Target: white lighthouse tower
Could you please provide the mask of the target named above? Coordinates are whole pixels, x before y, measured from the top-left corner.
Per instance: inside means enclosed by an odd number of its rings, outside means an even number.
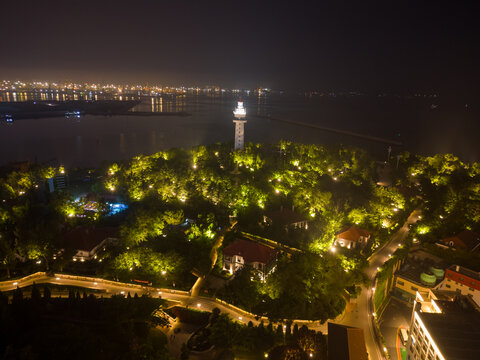
[[[247,122],[246,117],[246,111],[243,105],[243,101],[239,100],[236,108],[233,112],[234,116],[233,122],[235,123],[235,138],[234,149],[235,151],[244,149],[244,124]]]

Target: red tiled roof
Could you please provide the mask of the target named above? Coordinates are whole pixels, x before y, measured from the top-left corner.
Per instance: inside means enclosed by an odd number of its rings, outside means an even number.
[[[65,247],[72,248],[76,250],[82,250],[90,252],[94,248],[99,244],[106,238],[114,238],[118,236],[118,229],[113,227],[103,227],[99,228],[87,227],[76,227],[64,233],[62,237],[63,243]]]
[[[227,256],[232,256],[237,255],[242,256],[247,264],[256,262],[260,263],[267,264],[274,258],[277,253],[277,250],[271,248],[254,242],[242,239],[237,239],[232,243],[227,246],[223,249],[223,254]]]
[[[344,231],[336,235],[339,239],[340,238],[356,242],[357,241],[359,241],[359,239],[362,235],[362,237],[366,237],[370,236],[370,232],[366,230],[358,228],[354,226],[352,226],[345,231]]]
[[[281,210],[271,211],[265,214],[266,217],[270,218],[273,222],[278,223],[281,225],[290,225],[298,222],[302,222],[307,220],[304,216],[291,210],[287,209],[283,209]]]
[[[471,251],[477,247],[480,243],[480,235],[470,230],[464,230],[455,236],[447,238],[440,240],[443,244],[450,246],[449,243],[453,241],[453,247],[458,249],[462,249]]]
[[[479,273],[463,267],[457,266],[454,265],[446,270],[445,277],[446,277],[456,282],[460,283],[476,290],[480,290],[480,275]]]

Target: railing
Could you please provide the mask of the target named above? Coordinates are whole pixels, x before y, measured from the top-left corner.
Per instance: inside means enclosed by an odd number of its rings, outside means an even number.
[[[161,288],[149,287],[135,284],[112,281],[107,279],[56,273],[52,276],[47,275],[45,272],[38,272],[22,278],[0,282],[0,289],[2,288],[7,291],[15,289],[16,286],[25,285],[34,281],[40,284],[47,283],[52,283],[54,284],[60,280],[68,280],[82,282],[82,287],[97,289],[99,284],[105,285],[118,288],[128,288],[142,291],[161,292],[161,293],[178,295],[190,297],[190,293],[188,291],[165,288]],[[255,319],[267,321],[270,320],[267,317],[258,315],[247,311],[220,299],[201,296],[199,296],[202,300],[217,304],[223,305],[233,311]],[[294,319],[293,323],[310,326],[314,325],[318,321],[310,320]]]

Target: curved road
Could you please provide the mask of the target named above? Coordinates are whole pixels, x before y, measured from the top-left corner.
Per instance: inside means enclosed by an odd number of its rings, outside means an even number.
[[[72,286],[105,291],[102,296],[107,297],[120,294],[125,295],[129,293],[133,296],[135,293],[139,295],[147,294],[153,297],[160,297],[167,300],[177,301],[180,305],[201,310],[210,311],[217,307],[222,311],[238,321],[245,322],[251,321],[255,324],[260,323],[253,315],[233,306],[211,298],[196,296],[190,296],[189,292],[169,289],[146,287],[140,285],[116,282],[99,278],[62,274],[58,273],[52,276],[48,276],[45,272],[39,272],[20,279],[0,282],[0,292],[11,291],[18,287],[22,288],[36,284],[43,284],[47,283],[57,285]],[[304,323],[311,326],[315,322],[306,322]]]
[[[417,209],[411,213],[404,225],[392,236],[391,240],[386,243],[372,255],[369,261],[369,265],[365,271],[372,284],[368,287],[363,287],[361,293],[357,299],[357,303],[354,309],[345,313],[344,317],[338,321],[333,321],[341,324],[360,328],[364,329],[365,341],[370,360],[382,360],[386,358],[383,344],[379,340],[374,326],[373,311],[373,289],[376,274],[379,268],[389,259],[391,254],[401,245],[409,231],[409,225],[415,223],[419,218],[421,212]]]
[[[176,290],[147,287],[139,285],[117,282],[97,278],[60,274],[48,276],[43,272],[39,272],[20,279],[0,282],[0,291],[11,291],[18,287],[27,287],[34,283],[38,284],[47,283],[58,285],[74,286],[105,291],[104,296],[109,296],[117,294],[127,294],[129,291],[132,296],[136,293],[140,295],[144,294],[178,302],[183,306],[209,311],[217,307],[223,312],[228,314],[231,318],[244,323],[251,321],[256,325],[260,322],[255,316],[231,305],[209,298],[197,296],[190,296],[189,292]],[[389,258],[389,255],[393,253],[404,240],[409,230],[408,225],[415,223],[418,219],[420,214],[420,210],[414,210],[405,223],[386,244],[371,256],[368,267],[365,271],[372,283],[368,288],[364,287],[357,300],[355,308],[347,311],[332,322],[364,329],[365,339],[367,350],[370,359],[375,360],[385,359],[383,347],[375,333],[372,315],[373,311],[372,288],[377,271]],[[297,320],[295,323],[308,326],[310,328],[327,334],[327,323],[322,324],[318,322]]]

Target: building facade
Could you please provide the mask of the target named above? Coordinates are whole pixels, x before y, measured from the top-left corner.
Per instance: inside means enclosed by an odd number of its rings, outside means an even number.
[[[75,249],[75,254],[72,259],[75,261],[81,261],[81,262],[95,259],[110,245],[114,245],[118,243],[118,229],[111,227],[103,227],[99,228],[87,227],[83,227],[79,226],[64,233],[62,237],[64,248]]]
[[[446,270],[445,277],[444,281],[440,284],[438,288],[442,290],[449,291],[453,291],[459,293],[463,295],[470,296],[476,304],[480,306],[480,275],[479,273],[463,267],[457,265],[453,265]]]
[[[288,209],[282,207],[280,210],[271,211],[266,213],[264,216],[264,223],[270,226],[275,225],[282,226],[285,230],[294,229],[308,229],[308,220],[302,215],[292,210]]]
[[[465,230],[454,236],[447,238],[439,240],[436,244],[440,247],[455,250],[461,250],[471,252],[475,252],[480,250],[480,235],[470,230]]]
[[[408,360],[456,360],[479,359],[480,355],[480,316],[479,309],[470,297],[439,291],[429,291],[425,293],[417,292],[412,314],[407,345]]]
[[[399,266],[394,273],[392,292],[392,296],[413,305],[417,292],[423,293],[438,287],[444,279],[446,264],[439,258],[431,254],[420,249],[411,250],[407,257]]]
[[[358,228],[352,225],[351,227],[344,231],[338,234],[336,239],[334,243],[336,247],[337,246],[344,247],[350,249],[359,248],[363,248],[367,243],[370,238],[370,233],[366,230]]]
[[[273,268],[278,251],[270,247],[251,241],[243,239],[237,239],[223,249],[223,269],[227,271],[232,275],[247,265],[258,271],[260,279],[264,280]]]

